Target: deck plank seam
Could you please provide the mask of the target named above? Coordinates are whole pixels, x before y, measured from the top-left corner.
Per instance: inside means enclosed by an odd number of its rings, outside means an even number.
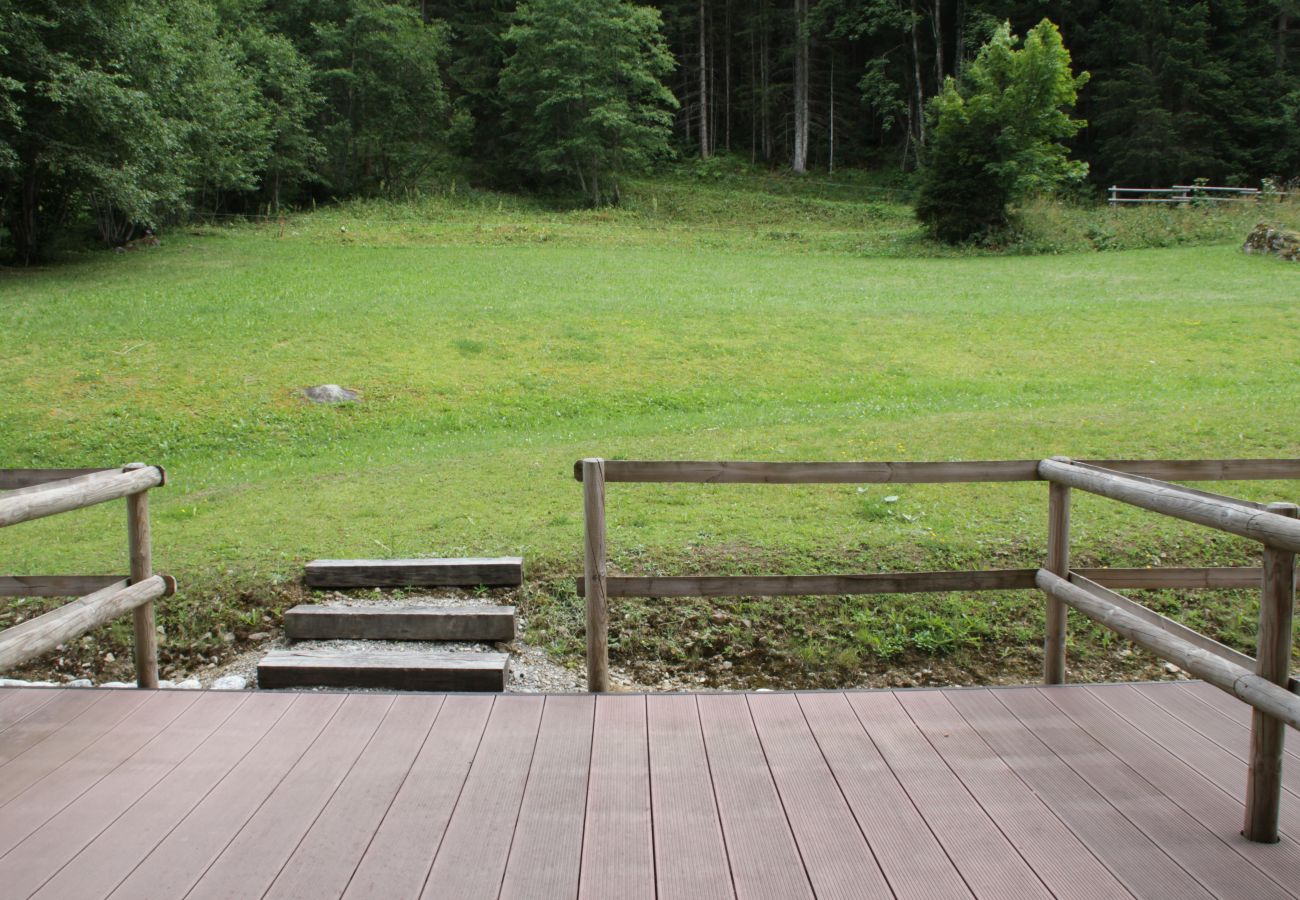
[[[1201,691],[1193,689],[1188,691],[1188,695],[1235,727],[1249,730],[1249,726],[1243,722],[1236,719],[1229,713],[1206,698]],[[1285,755],[1300,764],[1300,750],[1295,749],[1294,741],[1283,746]],[[1196,684],[1213,687],[1204,682],[1196,682]],[[1224,694],[1225,699],[1229,696]]]
[[[1177,868],[1181,870],[1210,896],[1220,895],[1176,858],[1172,856],[1163,844],[1150,834],[1117,805],[1088,778],[1078,771],[1050,745],[1036,734],[1030,726],[994,692],[990,692],[1004,709],[1023,727],[1032,734],[1035,740],[1044,747],[1047,752],[1073,773],[1092,791],[1122,818],[1126,821]],[[1141,778],[1127,764],[1120,760],[1121,765],[1135,776]],[[1156,789],[1159,794],[1172,804],[1173,802],[1164,792]],[[1198,827],[1205,828],[1197,822]]]
[[[745,708],[755,739],[763,758],[765,767],[774,792],[780,805],[787,829],[795,846],[811,894],[816,897],[817,891],[807,864],[803,848],[796,833],[787,808],[785,798],[782,794],[772,769],[767,749],[763,742],[750,704],[748,694],[743,696]]]
[[[1105,750],[1112,757],[1120,761],[1138,778],[1145,782],[1217,838],[1238,856],[1244,863],[1259,871],[1261,875],[1278,885],[1280,889],[1293,897],[1300,897],[1297,892],[1260,867],[1243,853],[1240,845],[1225,839],[1222,834],[1202,822],[1196,814],[1141,773],[1127,764],[1121,756],[1084,724],[1052,700],[1052,692],[1039,690],[1040,694],[1057,710]],[[1226,796],[1231,796],[1204,777],[1200,771],[1170,751],[1158,740],[1133,726],[1135,733],[1158,749],[1181,771],[1186,770],[1194,775],[1200,784],[1219,790]],[[1124,722],[1128,722],[1112,709],[1111,713]]]
[[[229,775],[236,768],[265,740],[267,736],[289,711],[297,701],[296,696],[276,718],[275,722],[237,759],[232,762],[227,772],[196,800],[188,812],[183,816],[149,848],[147,852],[109,889],[109,894],[117,890],[131,875],[140,864],[187,818]],[[120,819],[133,809],[150,794],[152,790],[144,792],[111,823],[99,832],[94,840],[89,842],[54,872],[35,893],[39,893],[45,885],[77,859]]]
[[[516,810],[511,832],[511,838],[506,850],[496,893],[498,899],[503,892],[510,859],[513,852],[516,837],[518,833],[518,827],[534,766],[537,748],[540,739],[542,724],[544,720],[549,697],[543,694],[542,709],[538,716],[538,723],[530,753],[528,768],[519,796],[519,806]]]
[[[397,697],[392,695],[383,715],[377,723],[375,729],[367,739],[356,756],[348,766],[347,770],[335,785],[289,853],[285,857],[260,896],[265,898],[271,891],[280,875],[301,846],[344,784],[352,774],[357,764],[364,755],[379,733],[391,713]],[[289,771],[291,772],[298,766],[297,762]],[[268,797],[275,793],[274,789]]]
[[[384,814],[379,818],[374,831],[370,836],[340,893],[340,897],[345,896],[350,887],[357,870],[368,853],[391,810],[393,805],[405,786],[410,774],[421,755],[434,728],[446,705],[446,695],[441,695],[439,699],[439,707],[432,719],[423,739],[411,758],[410,764],[385,808]],[[269,891],[274,888],[274,880]]]
[[[345,698],[341,700],[302,751],[294,760],[252,811],[232,834],[188,887],[183,897],[189,896],[212,867],[218,861],[247,825],[260,811],[299,764],[304,756],[309,752],[338,715],[346,702]],[[176,826],[177,828],[184,824],[198,807],[196,805]],[[156,846],[153,851],[140,861],[142,863],[158,850]]]
[[[70,689],[42,689],[40,693],[46,693],[50,696],[46,696],[42,702],[0,729],[0,737],[3,737],[4,733],[20,723],[46,706],[57,696]]]
[[[875,848],[868,837],[832,765],[823,748],[802,704],[796,693],[795,704],[814,744],[851,817],[892,895],[897,899],[898,893]]]
[[[491,722],[492,715],[495,711],[497,695],[492,695],[490,700],[488,712],[483,721],[483,727],[478,736],[474,751],[470,758],[470,763],[466,768],[465,775],[457,791],[456,799],[451,808],[433,853],[430,857],[417,897],[423,897],[428,888],[428,881],[431,875],[439,853],[454,819],[466,786],[468,783],[484,739]],[[380,828],[383,823],[381,819]]]
[[[1016,779],[1040,802],[1049,815],[1056,819],[1083,849],[1095,859],[1100,866],[1110,873],[1117,883],[1135,899],[1139,896],[1129,884],[1114,871],[1098,853],[1095,848],[1078,833],[1065,818],[1060,815],[1056,810],[1010,761],[1005,758],[961,709],[949,702],[957,716],[963,720],[975,735]],[[978,690],[991,693],[986,687]],[[1006,836],[999,824],[997,829]],[[1036,877],[1041,878],[1031,865]]]
[[[585,854],[587,831],[587,826],[590,816],[591,776],[594,757],[596,729],[596,708],[599,701],[599,695],[592,704],[592,722],[591,739],[588,751],[587,777],[583,808],[583,827],[579,843],[578,878],[576,884],[575,899],[582,897],[583,858]]]
[[[106,697],[95,697],[87,706],[72,717],[48,733],[13,757],[0,763],[0,777],[3,777],[5,768],[28,752],[44,743],[57,735],[62,731],[70,726],[83,716],[87,715],[98,705],[104,701]],[[133,711],[137,707],[133,707],[123,713],[123,717]],[[142,702],[146,698],[140,698]],[[115,726],[109,725],[110,729]]]
[[[956,782],[962,786],[973,802],[994,827],[1043,887],[1049,896],[1056,896],[1054,892],[1034,866],[1017,843],[1006,831],[1002,825],[951,764],[946,757],[932,741],[912,715],[911,711],[894,697],[902,711],[919,735],[932,750],[935,756],[952,775]],[[988,747],[991,753],[1000,760],[1005,767],[1036,797],[1050,813],[1060,821],[1059,817],[1032,787],[1020,775],[984,738],[974,724],[967,720],[960,710],[949,704],[955,714],[965,722],[975,736]],[[1065,822],[1061,824],[1091,853],[1091,849],[1071,830]],[[978,896],[977,892],[967,883],[973,895]],[[958,867],[958,872],[965,882],[967,880]],[[1099,864],[1105,866],[1104,862],[1098,859]],[[949,853],[945,847],[945,854]],[[946,703],[948,698],[944,697]]]
[[[717,794],[717,787],[714,779],[712,761],[709,757],[703,724],[697,696],[692,696],[692,702],[695,712],[705,764],[705,769],[710,785],[711,796],[727,864],[728,877],[730,881],[732,897],[735,898],[739,896],[736,884],[735,873],[731,862],[732,858],[732,850],[728,840]]]
[[[655,831],[654,776],[651,755],[649,708],[648,697],[642,697],[642,710],[646,739],[645,745],[646,777],[649,817],[649,829],[651,868],[653,895],[656,899],[659,895],[658,851]]]

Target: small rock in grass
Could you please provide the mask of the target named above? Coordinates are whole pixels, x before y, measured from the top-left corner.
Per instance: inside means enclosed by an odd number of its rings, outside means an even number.
[[[1173,663],[1166,663],[1164,667],[1165,672],[1170,675],[1176,675],[1182,672],[1182,669]]]
[[[344,388],[336,384],[325,384],[306,388],[303,392],[304,396],[313,403],[328,404],[335,404],[356,401],[359,397],[358,392]]]
[[[214,690],[244,690],[247,686],[247,680],[243,677],[236,675],[228,675],[217,679],[212,683],[211,688]]]
[[[247,636],[247,639],[251,641],[258,641],[263,640],[269,637],[269,633],[260,631],[252,633]]]
[[[196,678],[189,678],[174,685],[173,688],[180,690],[198,690],[202,688],[201,682]]]

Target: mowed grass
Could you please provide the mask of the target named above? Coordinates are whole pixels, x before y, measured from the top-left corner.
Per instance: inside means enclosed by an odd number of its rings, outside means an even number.
[[[195,647],[221,647],[220,631],[258,631],[262,610],[311,557],[524,554],[531,576],[522,598],[535,637],[574,660],[582,634],[571,578],[581,570],[581,492],[571,468],[580,456],[794,460],[1299,456],[1300,269],[1221,246],[1046,257],[882,258],[816,243],[759,238],[733,222],[671,232],[626,213],[612,221],[521,208],[503,212],[511,229],[552,229],[558,239],[520,241],[492,231],[495,213],[400,216],[340,208],[270,226],[208,229],[203,236],[167,235],[161,250],[126,255],[90,254],[41,270],[0,273],[0,466],[110,465],[137,459],[166,465],[170,484],[153,495],[156,563],[185,586],[168,613],[169,641]],[[788,572],[1037,565],[1045,540],[1045,490],[1035,484],[889,487],[611,486],[610,551],[626,572]],[[1040,597],[992,596],[623,603],[616,614],[615,659],[646,680],[680,670],[701,671],[714,682],[845,683],[929,653],[1029,667],[1042,631]],[[1074,524],[1076,557],[1109,564],[1250,563],[1254,546],[1082,497]],[[0,571],[28,574],[122,569],[124,516],[118,504],[0,532]],[[1250,596],[1151,598],[1240,646],[1253,639]],[[361,391],[361,403],[325,408],[304,402],[302,388],[332,382]],[[823,223],[805,208],[784,233],[841,235],[845,208]],[[1295,497],[1296,484],[1254,483],[1215,488],[1263,500]],[[1101,633],[1079,627],[1081,661],[1111,653]]]

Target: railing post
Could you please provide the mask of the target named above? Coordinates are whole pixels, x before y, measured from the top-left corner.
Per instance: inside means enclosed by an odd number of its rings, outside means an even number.
[[[1071,488],[1052,481],[1049,489],[1047,570],[1061,578],[1068,578],[1069,560]],[[1048,595],[1047,600],[1044,651],[1044,684],[1063,684],[1065,680],[1065,660],[1068,608],[1064,603]]]
[[[602,693],[609,691],[608,617],[605,506],[605,464],[603,459],[587,458],[582,461],[584,504],[584,567],[586,608],[587,682],[589,691]]]
[[[1294,553],[1265,545],[1263,552],[1263,575],[1257,651],[1256,674],[1280,686],[1286,686],[1289,677],[1296,578]],[[1281,778],[1286,724],[1254,708],[1253,713],[1246,802],[1244,836],[1252,842],[1277,843],[1282,783]],[[1296,519],[1300,508],[1291,503],[1272,503],[1266,508],[1271,512]]]
[[[138,583],[152,576],[151,539],[148,503],[148,490],[126,496],[131,583]],[[134,628],[134,658],[137,686],[141,688],[155,688],[159,687],[156,624],[154,602],[150,601],[135,608],[133,612]],[[143,463],[132,463],[124,468],[128,470],[143,468]]]

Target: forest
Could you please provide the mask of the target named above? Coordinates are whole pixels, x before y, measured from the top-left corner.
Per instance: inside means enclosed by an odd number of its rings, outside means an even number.
[[[1201,179],[1234,186],[1295,179],[1300,167],[1300,0],[1025,0],[679,0],[642,5],[616,0],[0,0],[0,252],[26,262],[41,259],[69,228],[94,229],[107,244],[121,244],[145,228],[192,214],[249,214],[366,195],[393,195],[453,176],[501,189],[557,192],[597,205],[619,201],[619,176],[674,161],[700,166],[747,165],[791,173],[857,168],[896,171],[904,182],[925,165],[937,98],[948,81],[960,86],[981,49],[1005,24],[1022,36],[1046,18],[1057,26],[1080,84],[1067,146],[1088,174],[1071,189],[1085,195],[1105,185],[1164,186]]]

